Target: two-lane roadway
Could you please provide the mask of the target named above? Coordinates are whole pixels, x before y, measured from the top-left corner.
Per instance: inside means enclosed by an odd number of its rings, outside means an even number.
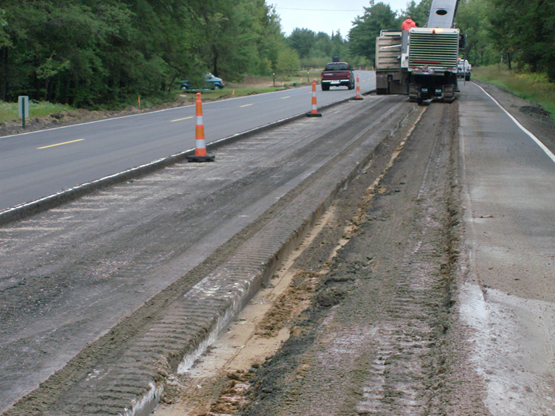
[[[0,138],[0,212],[9,208],[45,197],[67,189],[133,168],[195,147],[195,105],[40,131]],[[206,143],[212,142],[309,111],[311,107],[311,86],[265,94],[255,95],[233,99],[203,103]],[[342,87],[323,92],[318,85],[317,100],[320,107],[355,95],[355,91]],[[375,89],[375,73],[362,70],[359,74],[361,93]]]

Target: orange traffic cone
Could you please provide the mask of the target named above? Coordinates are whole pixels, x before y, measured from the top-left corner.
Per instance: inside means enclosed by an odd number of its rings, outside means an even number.
[[[204,133],[203,115],[202,110],[201,93],[197,93],[196,106],[196,144],[195,155],[191,155],[187,157],[188,162],[212,162],[215,160],[215,156],[207,155],[206,148]]]
[[[322,114],[317,111],[316,89],[316,81],[314,78],[312,85],[312,108],[310,113],[306,113],[308,117],[322,117]]]
[[[363,100],[363,98],[360,93],[359,79],[359,75],[357,73],[356,82],[356,96],[352,99],[355,100]]]

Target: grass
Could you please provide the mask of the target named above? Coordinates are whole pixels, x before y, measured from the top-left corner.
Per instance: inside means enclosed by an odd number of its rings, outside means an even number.
[[[68,111],[74,109],[68,105],[54,104],[47,102],[38,102],[30,101],[29,106],[29,118],[37,117],[41,117],[67,110]],[[10,121],[19,119],[18,110],[18,103],[7,103],[0,100],[0,122],[5,121]]]
[[[548,82],[546,74],[540,74],[520,73],[508,70],[506,67],[496,65],[485,67],[474,67],[472,73],[473,77],[479,80],[497,85],[510,91],[520,97],[538,104],[551,114],[551,118],[555,118],[555,84]]]

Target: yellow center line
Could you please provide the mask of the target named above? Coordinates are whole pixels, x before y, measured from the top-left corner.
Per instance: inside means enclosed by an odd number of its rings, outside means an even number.
[[[184,120],[191,119],[194,117],[192,116],[184,118],[183,118],[172,120],[171,121],[171,122],[175,122]]]
[[[285,96],[287,97],[283,97],[280,99],[287,99],[291,97],[289,96]]]
[[[78,142],[86,140],[84,139],[80,139],[76,140],[60,143],[55,144],[42,147],[37,148],[37,150],[49,148],[57,146],[59,146],[63,145]]]
[[[251,106],[254,104],[247,104],[242,106],[241,107],[241,108]]]

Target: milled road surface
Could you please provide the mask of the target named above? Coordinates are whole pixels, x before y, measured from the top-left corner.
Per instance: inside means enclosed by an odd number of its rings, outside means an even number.
[[[0,227],[2,269],[0,298],[1,328],[1,408],[5,409],[49,377],[51,378],[7,414],[39,414],[55,410],[58,414],[121,413],[136,398],[149,393],[157,396],[160,373],[188,367],[186,357],[205,347],[203,337],[216,334],[252,294],[294,243],[350,176],[414,108],[401,97],[369,97],[363,102],[348,102],[329,110],[322,119],[306,118],[222,148],[216,152],[216,164],[177,164],[153,175],[109,188],[34,217]]]
[[[555,204],[550,203],[555,164],[548,149],[555,146],[553,123],[499,89],[490,90],[547,147],[544,151],[475,85],[467,82],[457,102],[419,107],[400,97],[367,98],[362,105],[346,102],[321,120],[303,120],[220,149],[220,164],[207,166],[176,165],[158,174],[105,190],[57,209],[2,228],[2,258],[9,265],[1,282],[2,328],[2,375],[22,370],[2,386],[16,399],[38,379],[64,367],[5,414],[148,414],[160,397],[164,405],[155,410],[158,415],[512,415],[555,415],[554,307],[552,218]],[[262,285],[267,287],[212,350],[207,348]],[[294,259],[283,263],[320,217],[319,233],[304,241]],[[228,356],[227,363],[207,371],[219,354]],[[256,304],[264,305],[265,316],[256,315]],[[289,289],[272,290],[290,281]],[[43,374],[33,371],[38,362]]]
[[[314,303],[301,317],[298,323],[300,335],[291,337],[278,354],[259,370],[251,381],[253,388],[248,403],[241,413],[247,415],[452,415],[487,414],[482,403],[479,377],[465,368],[465,348],[459,344],[460,332],[455,317],[453,294],[456,290],[457,254],[459,247],[460,221],[457,159],[458,104],[433,104],[427,110],[390,169],[369,196],[355,234],[338,253],[328,274],[322,278]],[[299,260],[298,268],[309,269],[316,265]]]
[[[555,324],[552,220],[555,216],[552,200],[555,168],[553,122],[528,104],[497,88],[487,87],[515,117],[546,146],[542,148],[474,84],[464,84],[460,99],[450,106],[433,102],[406,140],[396,134],[390,142],[399,152],[386,169],[373,160],[334,204],[320,233],[310,241],[288,272],[293,275],[290,292],[273,300],[269,291],[255,302],[272,303],[263,319],[250,312],[241,316],[226,336],[191,372],[173,381],[176,390],[165,401],[178,404],[160,406],[157,416],[239,415],[555,415]],[[289,337],[274,356],[263,337],[283,339]],[[297,319],[290,320],[304,297],[312,299]],[[212,368],[220,355],[225,357],[219,374]],[[254,327],[251,339],[244,338],[240,328]],[[261,367],[260,355],[268,357]],[[283,280],[272,280],[278,287]]]

